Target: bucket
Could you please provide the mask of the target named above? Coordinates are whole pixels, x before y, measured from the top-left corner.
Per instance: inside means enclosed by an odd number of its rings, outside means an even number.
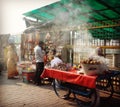
[[[81,64],[82,70],[83,71],[85,75],[95,75],[100,73],[100,64]]]

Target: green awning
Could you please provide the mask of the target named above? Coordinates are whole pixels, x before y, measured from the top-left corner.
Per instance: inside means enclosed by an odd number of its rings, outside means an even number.
[[[62,0],[52,4],[39,8],[23,14],[24,16],[36,19],[43,23],[50,22],[57,23],[58,21],[62,23],[68,24],[68,26],[73,25],[78,25],[86,23],[90,23],[95,26],[94,29],[89,29],[93,31],[92,32],[93,37],[105,39],[120,39],[120,34],[117,32],[120,31],[120,0]],[[104,25],[107,24],[108,26],[106,26]],[[99,26],[103,26],[104,27],[99,27]],[[112,25],[114,26],[110,26],[108,25]],[[108,36],[109,34],[109,38]]]

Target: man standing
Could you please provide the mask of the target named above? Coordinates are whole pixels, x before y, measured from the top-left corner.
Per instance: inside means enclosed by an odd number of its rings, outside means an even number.
[[[36,70],[35,74],[34,83],[37,85],[41,85],[41,80],[40,76],[42,73],[44,69],[44,52],[45,54],[44,49],[44,45],[45,47],[44,42],[41,41],[38,43],[39,44],[35,46],[34,50],[35,56],[36,66]]]

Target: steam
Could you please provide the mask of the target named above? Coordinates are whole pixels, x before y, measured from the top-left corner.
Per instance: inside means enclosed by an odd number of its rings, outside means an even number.
[[[91,43],[87,41],[91,41],[91,37],[92,37],[88,30],[87,29],[87,25],[88,21],[89,21],[89,17],[87,17],[88,20],[84,21],[85,20],[81,21],[83,22],[79,21],[79,16],[81,15],[84,5],[80,7],[79,4],[80,2],[76,0],[70,0],[70,2],[66,3],[63,2],[65,1],[61,1],[63,7],[62,9],[58,7],[55,11],[53,7],[53,11],[52,9],[54,15],[56,16],[54,22],[53,20],[53,25],[51,29],[52,29],[53,33],[52,36],[53,34],[54,38],[53,36],[54,42],[60,43],[58,45],[64,44],[62,45],[64,45],[68,39],[67,39],[70,34],[70,31],[72,31],[76,32],[76,34],[74,33],[72,38],[74,38],[74,36],[76,36],[77,43],[80,41],[78,40],[82,41],[82,44],[79,45],[85,46],[89,46],[89,43]],[[69,32],[67,37],[66,35],[66,32]],[[83,29],[82,23],[84,23],[84,27]],[[78,8],[75,7],[77,4]],[[61,32],[60,30],[62,30],[62,34]],[[81,36],[79,39],[79,35]],[[86,29],[86,30],[82,30],[85,29]],[[90,7],[89,8],[90,10]]]
[[[85,6],[84,3],[82,6],[82,1],[74,0],[69,0],[71,1],[67,3],[63,3],[66,1],[62,0],[64,1],[61,0],[61,4],[63,7],[64,8],[59,7],[59,4],[55,10],[54,7],[49,13],[54,15],[55,16],[54,20],[52,20],[41,25],[39,33],[40,32],[42,32],[42,26],[43,28],[43,29],[47,27],[47,30],[44,31],[47,33],[44,33],[46,37],[46,35],[50,35],[50,38],[52,42],[53,42],[56,47],[57,49],[57,47],[67,45],[71,38],[73,43],[74,44],[69,44],[72,46],[67,46],[68,48],[72,48],[75,53],[79,53],[79,55],[75,55],[79,57],[79,58],[76,57],[77,62],[79,63],[81,59],[82,58],[90,54],[93,50],[94,49],[90,48],[94,41],[93,40],[92,35],[89,31],[88,28],[89,16],[83,17],[86,16],[81,14],[83,14],[82,12]],[[91,8],[92,7],[87,7],[89,6],[88,4],[86,8],[89,9],[90,12]],[[78,17],[80,16],[83,18],[79,20],[80,17]],[[40,35],[42,35],[41,33]],[[82,56],[83,54],[84,56]]]
[[[56,18],[55,17],[54,23],[57,27],[57,25],[69,26],[72,25],[70,26],[77,25],[78,25],[82,23],[82,22],[79,21],[79,15],[81,15],[83,5],[80,9],[80,7],[78,4],[79,8],[76,8],[74,7],[72,2],[70,2],[68,3],[63,4],[63,9],[59,8],[55,11],[56,12],[52,14],[55,14]],[[87,23],[89,19],[89,16],[88,19],[86,22],[83,23]],[[74,3],[75,5],[75,2]]]
[[[50,30],[52,29],[52,31],[51,38],[55,46],[56,45],[58,47],[62,45],[63,46],[67,44],[70,38],[71,39],[72,39],[73,44],[69,44],[72,46],[67,46],[68,48],[72,48],[75,53],[79,53],[79,55],[76,55],[76,62],[79,63],[82,58],[88,56],[93,50],[94,49],[90,48],[91,44],[92,46],[93,40],[92,36],[88,29],[89,16],[84,17],[82,16],[82,12],[84,8],[82,8],[86,5],[82,5],[81,7],[81,1],[75,0],[71,0],[71,2],[65,3],[63,2],[65,1],[61,1],[63,7],[62,9],[58,7],[55,11],[53,7],[52,13],[57,17],[54,18],[56,19],[52,21],[53,24]],[[87,6],[87,10],[89,8],[89,11],[92,8]],[[79,20],[80,17],[81,15],[83,18]],[[80,2],[80,6],[79,4]],[[81,20],[83,21],[80,21]]]

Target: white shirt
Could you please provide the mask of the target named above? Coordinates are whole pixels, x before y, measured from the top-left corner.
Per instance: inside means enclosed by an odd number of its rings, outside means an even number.
[[[57,57],[54,57],[53,61],[52,59],[50,63],[51,65],[51,67],[57,66],[59,64],[64,62],[59,58]]]
[[[34,49],[35,57],[36,62],[44,62],[44,53],[41,48],[41,47],[37,45]]]

